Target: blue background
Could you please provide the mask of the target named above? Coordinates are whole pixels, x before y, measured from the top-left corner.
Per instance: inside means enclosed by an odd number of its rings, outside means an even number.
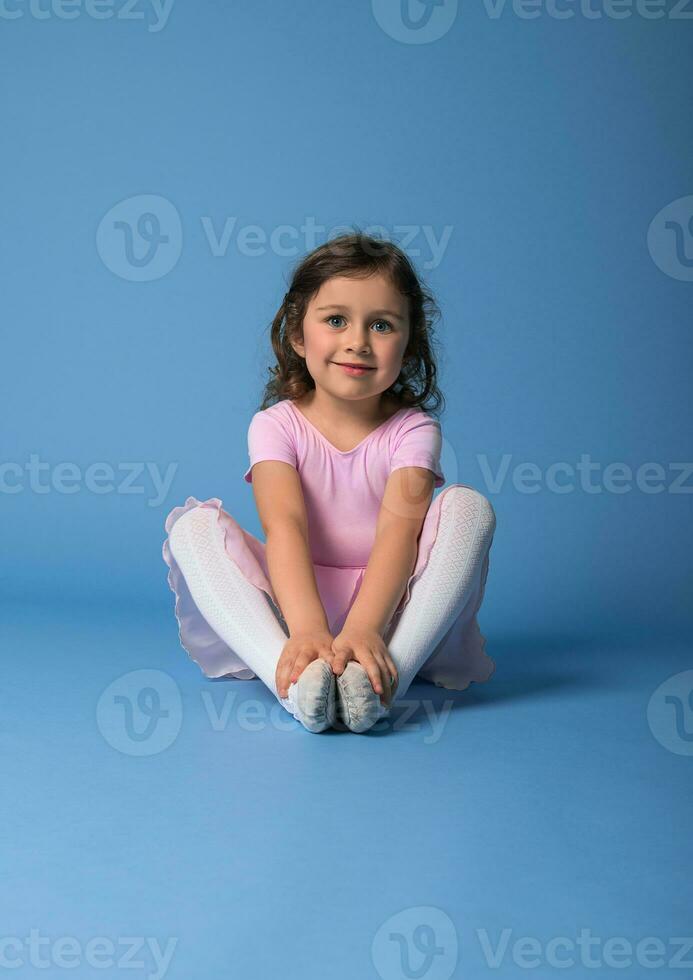
[[[352,223],[383,226],[396,241],[398,226],[453,227],[441,264],[429,271],[421,266],[432,255],[420,229],[411,246],[443,311],[441,385],[448,404],[441,421],[460,481],[487,493],[498,513],[493,572],[483,610],[493,628],[656,626],[658,630],[690,625],[692,494],[519,492],[512,486],[512,467],[533,462],[543,474],[553,462],[576,464],[583,452],[604,466],[690,461],[692,283],[677,281],[657,269],[647,250],[647,226],[664,204],[691,192],[691,22],[517,18],[509,7],[497,20],[469,3],[438,42],[413,46],[390,38],[377,24],[368,4],[174,4],[165,28],[150,33],[144,21],[27,17],[3,24],[5,59],[13,68],[12,92],[5,91],[4,214],[5,402],[4,460],[28,463],[31,452],[50,465],[106,461],[123,481],[123,463],[177,468],[166,498],[158,499],[147,470],[134,478],[142,493],[3,493],[3,560],[6,597],[81,597],[169,602],[160,553],[165,515],[189,496],[216,496],[250,532],[261,533],[250,486],[241,479],[247,463],[246,433],[271,363],[268,330],[306,236],[297,231],[296,256],[274,255],[268,243],[256,257],[241,254],[234,234],[225,255],[214,256],[201,219],[208,216],[219,235],[226,220],[261,227],[267,236],[284,223],[297,229],[309,218],[328,230]],[[102,261],[95,246],[100,219],[119,201],[141,194],[161,195],[177,208],[182,224],[182,254],[169,274],[151,282],[132,282],[117,276]],[[477,459],[483,453],[493,473],[510,453],[510,473],[498,493],[488,484]]]
[[[691,665],[693,473],[678,493],[672,464],[691,464],[692,281],[671,250],[663,271],[648,246],[648,229],[662,208],[693,193],[691,19],[596,16],[522,18],[508,4],[499,17],[466,0],[443,37],[417,44],[383,28],[369,2],[175,2],[160,31],[150,6],[135,6],[144,19],[65,18],[6,1],[21,17],[2,17],[3,355],[2,463],[16,466],[3,485],[0,569],[6,681],[5,778],[26,800],[6,826],[18,902],[2,933],[181,936],[169,976],[307,976],[314,941],[336,977],[377,976],[367,950],[378,925],[403,906],[440,905],[456,922],[548,938],[591,925],[599,935],[684,936],[687,881],[669,877],[691,848],[675,815],[690,810],[691,757],[668,753],[648,732],[644,707],[658,683]],[[166,514],[188,497],[217,497],[245,528],[261,537],[247,469],[247,424],[259,406],[270,360],[269,327],[300,255],[354,222],[402,242],[409,226],[417,231],[406,249],[439,301],[445,476],[485,492],[498,515],[486,596],[479,619],[499,671],[491,683],[468,694],[447,741],[435,747],[377,738],[324,739],[202,731],[199,688],[210,685],[180,647],[161,550]],[[117,754],[99,735],[93,715],[100,691],[123,670],[165,670],[197,707],[175,745],[148,761]],[[97,247],[110,209],[141,194],[169,201],[182,229],[162,227],[176,261],[159,278],[136,282],[118,231]],[[145,467],[128,491],[91,492],[83,475],[96,462],[111,464],[117,488],[129,466],[175,467],[172,483],[161,500]],[[602,475],[608,463],[663,466],[664,492],[610,492]],[[595,491],[551,492],[544,479],[552,463],[577,464],[584,453],[600,465]],[[44,486],[66,461],[79,467],[78,492],[35,491],[24,468],[34,453],[44,464]],[[283,224],[295,229],[292,255],[262,244],[249,255],[238,233],[252,224],[268,238]],[[539,493],[523,492],[511,476],[520,463],[533,463],[541,475]],[[356,908],[357,916],[354,960],[334,935]],[[485,474],[510,456],[507,478],[496,490]],[[237,219],[222,255],[210,243],[228,220]],[[432,267],[425,229],[448,244]],[[477,951],[460,957],[460,968],[482,969]],[[671,239],[660,221],[654,233],[666,257]],[[693,261],[685,202],[678,222]],[[323,228],[312,242],[299,230],[308,220]],[[257,680],[253,696],[272,702]]]

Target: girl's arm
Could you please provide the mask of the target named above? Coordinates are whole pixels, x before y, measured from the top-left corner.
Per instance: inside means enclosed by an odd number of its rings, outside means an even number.
[[[292,636],[299,633],[330,629],[319,594],[311,557],[309,552],[307,532],[296,520],[290,519],[272,524],[266,535],[265,551],[271,583],[278,600],[280,608]]]
[[[343,633],[352,628],[360,630],[373,630],[382,636],[404,594],[407,582],[414,569],[418,553],[418,541],[426,514],[430,505],[435,485],[435,475],[431,470],[421,467],[402,467],[393,471],[389,477],[378,518],[375,541],[358,595],[344,623]]]
[[[349,629],[372,630],[382,636],[404,593],[405,587],[416,561],[418,549],[417,534],[408,526],[397,527],[393,525],[385,529],[377,535],[359,592],[344,623],[342,632],[346,633]]]
[[[266,538],[265,552],[271,584],[291,636],[298,633],[330,629],[319,594],[308,542],[308,527],[305,503],[298,473],[289,463],[275,460],[262,460],[252,466],[252,482],[257,509]]]

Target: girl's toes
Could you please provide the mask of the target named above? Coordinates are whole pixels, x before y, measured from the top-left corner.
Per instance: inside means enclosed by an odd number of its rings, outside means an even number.
[[[335,679],[330,665],[322,659],[316,659],[306,666],[296,683],[295,690],[295,702],[300,722],[311,732],[321,732],[333,725],[336,718],[336,694]]]
[[[349,660],[342,675],[337,677],[337,689],[339,708],[343,721],[351,731],[361,733],[371,728],[378,720],[389,712],[389,708],[381,703],[380,696],[373,688],[367,673],[360,663]]]

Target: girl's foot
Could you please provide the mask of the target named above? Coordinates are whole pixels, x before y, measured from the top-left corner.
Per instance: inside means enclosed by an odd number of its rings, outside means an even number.
[[[337,714],[352,732],[362,733],[368,730],[382,717],[389,714],[390,707],[382,704],[379,693],[375,692],[366,671],[358,661],[349,660],[344,670],[336,679],[337,691]]]
[[[296,709],[295,717],[303,724],[306,729],[314,733],[319,733],[334,725],[337,717],[336,680],[330,664],[322,658],[318,658],[306,666],[293,686],[292,696]]]

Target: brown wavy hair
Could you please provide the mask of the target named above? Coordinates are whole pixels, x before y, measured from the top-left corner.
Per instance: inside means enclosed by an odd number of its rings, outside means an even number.
[[[270,379],[266,385],[260,411],[280,400],[296,399],[316,387],[304,360],[294,350],[289,340],[301,340],[304,318],[308,305],[325,281],[336,276],[364,278],[379,274],[387,276],[398,291],[408,298],[410,335],[403,357],[402,368],[396,381],[383,393],[393,397],[401,407],[418,407],[432,415],[438,414],[445,400],[437,384],[437,369],[433,348],[437,341],[434,335],[434,324],[440,317],[440,311],[432,295],[424,285],[406,254],[393,242],[375,238],[358,230],[332,239],[302,258],[292,274],[290,286],[271,324],[271,341],[277,363],[268,369]]]

